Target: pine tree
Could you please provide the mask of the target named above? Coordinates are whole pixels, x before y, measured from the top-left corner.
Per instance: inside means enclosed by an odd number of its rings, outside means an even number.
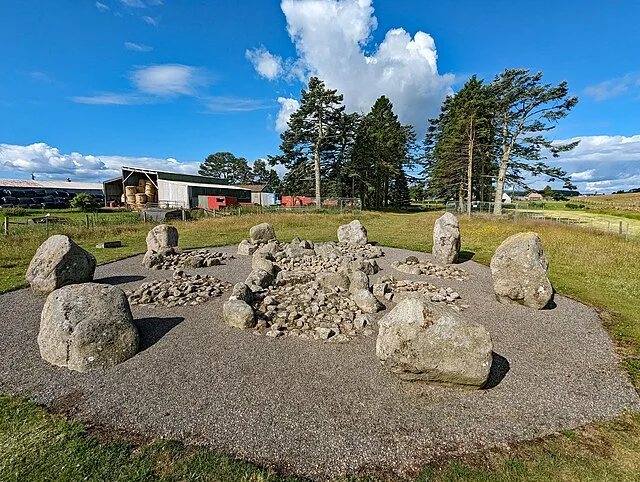
[[[287,130],[281,134],[281,155],[270,158],[270,162],[281,162],[289,169],[289,173],[285,176],[285,184],[296,191],[307,186],[310,173],[310,167],[313,166],[313,177],[315,188],[316,206],[321,207],[321,183],[323,164],[334,156],[338,145],[336,137],[337,126],[344,112],[344,106],[341,105],[343,98],[336,90],[327,89],[323,81],[315,77],[310,77],[307,90],[302,89],[300,106],[290,117]]]
[[[550,84],[542,84],[542,71],[532,75],[528,69],[507,69],[496,77],[491,85],[496,104],[495,113],[496,135],[495,145],[500,157],[500,163],[496,186],[494,214],[502,214],[502,197],[508,168],[516,179],[521,180],[520,172],[524,170],[536,175],[542,174],[549,175],[551,181],[558,179],[563,180],[567,189],[575,189],[564,171],[558,168],[551,167],[542,162],[544,149],[548,150],[555,158],[561,153],[577,147],[578,141],[562,145],[553,144],[544,134],[554,128],[557,121],[567,116],[569,112],[578,102],[578,97],[568,97],[567,81],[563,81],[555,87]]]
[[[213,177],[226,180],[232,183],[241,183],[246,184],[251,182],[253,175],[246,159],[237,157],[229,152],[218,152],[208,156],[200,166],[198,173],[203,176]]]

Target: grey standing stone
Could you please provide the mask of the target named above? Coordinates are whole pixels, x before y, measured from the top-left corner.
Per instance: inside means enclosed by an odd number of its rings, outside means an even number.
[[[488,379],[492,361],[492,342],[489,334],[483,326],[463,321],[456,313],[447,308],[417,299],[406,299],[401,302],[391,311],[379,320],[379,330],[376,346],[376,354],[384,365],[403,380],[420,381],[457,385],[473,388],[481,388]]]
[[[436,262],[440,264],[450,264],[455,263],[460,251],[460,232],[459,223],[456,217],[452,214],[448,212],[436,220],[433,232],[433,244],[432,253]]]
[[[257,242],[265,243],[271,240],[276,239],[275,231],[272,225],[267,223],[261,223],[250,228],[249,235],[250,233],[250,239],[252,243],[259,243]]]
[[[541,240],[537,234],[529,232],[527,233],[518,233],[508,238],[499,246],[491,260],[490,266],[493,281],[494,291],[498,300],[503,303],[518,303],[532,308],[541,309],[545,307],[553,297],[553,288],[547,276],[548,262],[543,252]]]
[[[223,304],[223,317],[226,323],[236,328],[247,329],[255,327],[256,323],[256,319],[254,311],[252,307],[244,301],[237,299],[231,299]]]
[[[42,312],[38,343],[42,358],[52,364],[83,372],[94,370],[106,369],[124,361],[137,353],[139,340],[139,334],[134,324],[127,297],[121,289],[113,286],[93,283],[86,283],[67,286],[54,291],[48,296]]]
[[[359,220],[354,220],[348,224],[339,226],[337,232],[338,241],[354,245],[366,245],[368,242],[367,231]]]
[[[157,253],[163,253],[168,248],[176,248],[178,245],[179,235],[176,227],[166,224],[161,224],[151,229],[148,234],[146,239],[147,251],[151,251]]]
[[[94,256],[79,246],[70,238],[64,235],[53,235],[46,240],[37,250],[30,263],[26,273],[26,279],[33,291],[39,294],[48,294],[61,287],[71,284],[89,282],[93,280],[96,264],[96,260]]]

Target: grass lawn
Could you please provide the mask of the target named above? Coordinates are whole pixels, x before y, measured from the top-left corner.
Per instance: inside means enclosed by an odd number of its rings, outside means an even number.
[[[205,450],[199,450],[168,442],[135,445],[116,441],[102,443],[91,437],[82,425],[48,413],[26,401],[0,396],[0,480],[282,480],[279,475]],[[479,217],[461,218],[462,249],[473,254],[473,260],[487,265],[496,248],[506,237],[518,231],[533,230],[540,234],[550,265],[549,277],[559,293],[597,306],[623,360],[623,365],[636,385],[640,387],[640,266],[637,243],[574,226],[522,220],[519,224]],[[536,481],[557,480],[640,480],[640,414],[627,414],[609,422],[599,423],[544,439],[441,463],[426,468],[416,479],[446,481],[466,480],[499,481],[526,480]],[[279,214],[205,219],[197,222],[177,223],[182,247],[216,246],[235,243],[246,237],[250,226],[265,221],[273,224],[280,239],[287,240],[297,236],[318,240],[334,240],[337,226],[354,218],[350,216],[318,214]],[[440,213],[395,214],[389,213],[362,213],[359,218],[368,229],[370,239],[382,245],[424,251],[430,251],[433,222]],[[148,225],[130,224],[117,227],[101,225],[89,230],[77,226],[56,226],[57,230],[68,233],[81,245],[96,255],[101,263],[144,251]],[[0,291],[7,291],[24,285],[24,274],[30,258],[44,238],[44,234],[0,238]],[[97,242],[116,239],[123,241],[124,248],[102,250],[94,248]]]

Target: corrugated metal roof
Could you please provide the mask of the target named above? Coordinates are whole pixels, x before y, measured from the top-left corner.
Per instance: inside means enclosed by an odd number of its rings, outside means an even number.
[[[76,190],[97,190],[102,191],[103,187],[101,183],[85,183],[81,182],[51,181],[23,180],[5,179],[0,179],[0,188],[36,189],[56,189],[65,190],[69,189]]]

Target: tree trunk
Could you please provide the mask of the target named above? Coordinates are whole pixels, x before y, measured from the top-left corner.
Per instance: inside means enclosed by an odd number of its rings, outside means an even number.
[[[323,131],[322,112],[321,108],[318,113],[319,129],[318,136],[314,151],[314,161],[315,183],[315,187],[316,209],[321,209],[321,182],[320,161],[320,157],[319,152],[320,148],[323,138]]]
[[[509,158],[508,153],[503,154],[503,155],[496,184],[496,191],[494,201],[494,215],[502,215],[502,199],[504,188],[504,183],[508,166],[508,162]]]
[[[456,211],[460,213],[464,212],[464,187],[463,183],[460,183],[458,187],[458,206],[456,210]]]
[[[473,123],[473,117],[470,121],[469,134],[468,156],[467,175],[467,214],[470,218],[471,214],[471,209],[472,187],[473,163],[474,136]]]

